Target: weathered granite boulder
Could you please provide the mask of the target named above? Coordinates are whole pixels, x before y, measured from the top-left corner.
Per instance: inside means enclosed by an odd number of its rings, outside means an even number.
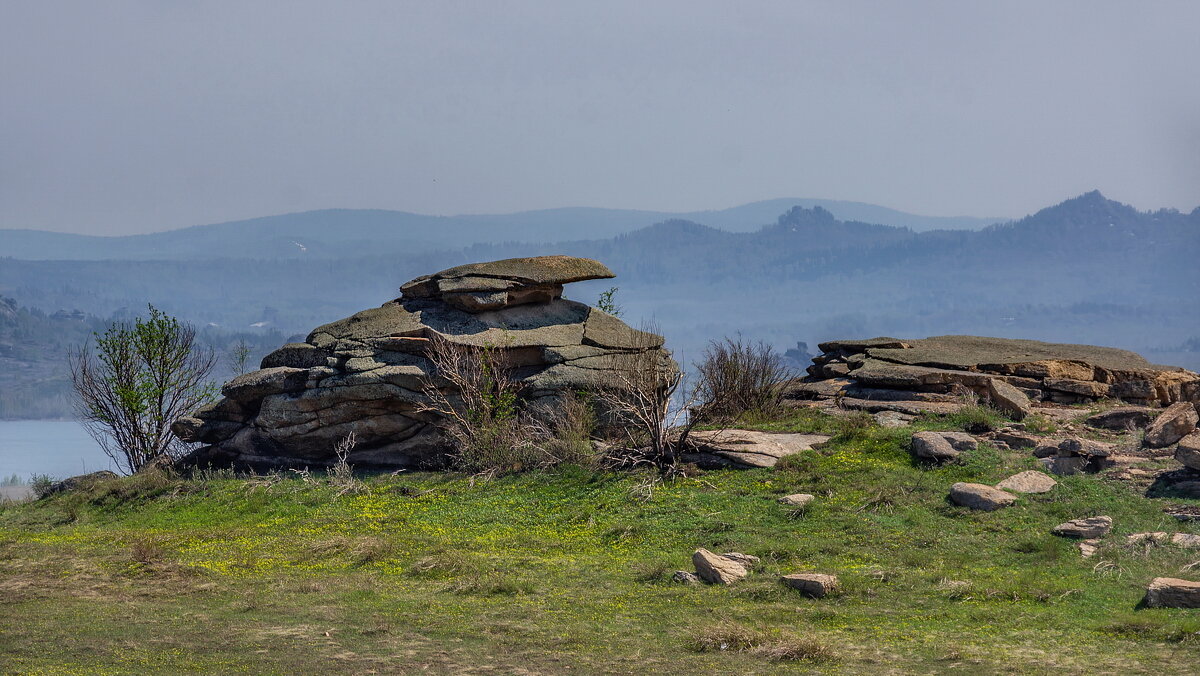
[[[312,330],[304,343],[287,344],[263,358],[262,368],[226,383],[221,400],[177,421],[171,429],[182,440],[206,444],[185,459],[184,464],[261,469],[328,466],[336,461],[334,446],[353,431],[358,442],[347,460],[358,469],[388,469],[443,466],[450,450],[435,413],[421,410],[428,402],[424,391],[437,377],[426,353],[431,339],[442,338],[453,344],[495,350],[512,369],[523,401],[533,407],[552,407],[567,392],[621,389],[628,380],[619,376],[648,358],[658,360],[665,374],[677,369],[659,336],[631,328],[616,317],[586,305],[561,298],[563,283],[614,276],[604,265],[588,259],[552,256],[465,265],[414,280],[402,286],[402,297]]]
[[[910,449],[913,455],[923,460],[938,462],[956,459],[962,452],[976,449],[978,445],[976,439],[967,433],[956,432],[922,431],[913,434],[910,445]]]
[[[762,468],[775,466],[781,458],[811,449],[814,445],[828,441],[831,437],[827,435],[788,433],[773,433],[736,429],[710,431],[693,431],[683,445],[681,457],[685,462],[694,463],[703,468]]]
[[[1166,447],[1179,441],[1195,430],[1200,419],[1196,406],[1186,402],[1180,402],[1170,406],[1158,416],[1146,429],[1144,439],[1144,445],[1153,448]]]
[[[949,497],[954,504],[976,510],[985,511],[994,511],[1001,508],[1010,506],[1015,503],[1016,499],[1013,495],[1002,490],[982,484],[959,482],[951,486]]]
[[[1051,477],[1045,473],[1033,470],[1028,470],[1016,474],[998,483],[995,488],[1017,493],[1034,494],[1047,493],[1057,486],[1057,482]]]
[[[787,586],[798,591],[807,596],[814,598],[821,598],[838,589],[840,581],[836,575],[813,573],[796,573],[782,576],[780,580]]]
[[[1146,606],[1162,608],[1200,608],[1200,582],[1173,578],[1165,578],[1161,577],[1154,579],[1149,583],[1144,601]]]
[[[730,585],[746,577],[749,572],[749,561],[731,555],[717,555],[701,547],[693,553],[693,563],[699,578],[711,584],[717,584]]]
[[[1112,348],[1011,339],[965,336],[941,336],[914,340],[887,338],[829,341],[819,346],[823,353],[814,358],[807,378],[791,384],[786,395],[795,399],[819,399],[837,396],[840,404],[855,403],[855,407],[871,410],[857,401],[876,402],[877,410],[938,409],[946,405],[928,396],[972,394],[1019,419],[1031,412],[1035,401],[1069,404],[1090,402],[1103,398],[1119,399],[1135,405],[1168,405],[1180,401],[1200,402],[1200,375],[1177,367],[1154,365],[1133,352]],[[821,387],[824,382],[837,382],[834,388]]]

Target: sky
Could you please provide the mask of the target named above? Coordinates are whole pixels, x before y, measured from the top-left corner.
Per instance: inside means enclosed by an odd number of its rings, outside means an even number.
[[[685,211],[723,208],[762,199],[801,197],[864,201],[920,214],[1017,217],[1092,189],[1142,209],[1200,206],[1200,2],[787,2],[621,1],[253,2],[0,0],[0,226],[96,234],[128,234],[319,208],[378,208],[437,214],[490,213],[573,206]]]

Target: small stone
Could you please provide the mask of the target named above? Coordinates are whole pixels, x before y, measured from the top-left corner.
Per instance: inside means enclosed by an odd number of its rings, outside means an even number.
[[[1174,458],[1192,470],[1200,471],[1200,432],[1193,432],[1179,440]]]
[[[671,578],[673,582],[692,585],[692,584],[700,584],[700,578],[695,574],[691,572],[683,570],[678,570],[673,573]]]
[[[1102,537],[1111,531],[1113,520],[1107,516],[1099,516],[1074,520],[1058,525],[1052,530],[1053,534],[1065,537],[1090,539]]]
[[[1047,474],[1034,470],[1029,470],[1014,475],[997,484],[996,488],[1018,493],[1036,494],[1047,493],[1057,486],[1057,482]]]
[[[808,596],[815,598],[822,598],[839,587],[839,581],[836,575],[798,573],[781,576],[781,581],[787,586],[797,590]]]
[[[1090,558],[1095,555],[1098,551],[1100,543],[1100,539],[1089,539],[1078,542],[1078,547],[1083,558]]]
[[[1200,582],[1171,578],[1156,578],[1149,584],[1145,598],[1145,604],[1150,607],[1173,608],[1200,608]]]
[[[887,428],[895,428],[908,426],[916,417],[896,411],[881,411],[873,414],[873,417],[880,426]]]
[[[1165,544],[1169,539],[1169,534],[1165,532],[1146,532],[1128,535],[1126,539],[1127,543],[1132,545],[1143,544]]]
[[[700,579],[713,584],[722,584],[727,585],[732,584],[746,577],[748,573],[747,568],[740,563],[725,557],[717,555],[701,547],[693,555],[693,563],[696,568],[696,572]]]
[[[797,508],[803,508],[809,505],[816,498],[810,494],[799,493],[780,497],[778,502],[786,506]]]
[[[1200,548],[1200,535],[1182,533],[1178,533],[1171,537],[1172,544],[1185,548],[1193,549]]]
[[[981,484],[959,482],[954,484],[951,488],[949,496],[952,502],[958,505],[972,509],[986,511],[992,511],[1012,505],[1016,500],[1015,496],[1002,490],[989,486]]]
[[[1195,405],[1189,402],[1178,402],[1168,407],[1147,427],[1143,441],[1144,445],[1151,448],[1161,448],[1176,443],[1194,431],[1200,421],[1200,416]]]

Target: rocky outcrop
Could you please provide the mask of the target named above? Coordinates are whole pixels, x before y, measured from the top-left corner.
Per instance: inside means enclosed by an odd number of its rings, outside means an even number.
[[[347,462],[363,470],[435,467],[444,464],[449,447],[439,428],[440,418],[427,409],[426,387],[448,385],[437,377],[426,351],[432,339],[444,339],[454,345],[492,350],[511,368],[522,399],[532,408],[553,406],[565,392],[622,389],[629,380],[620,376],[647,359],[660,360],[665,374],[676,369],[659,336],[633,329],[614,316],[583,304],[561,298],[563,283],[614,276],[596,260],[553,256],[464,265],[405,283],[400,298],[315,329],[303,343],[288,344],[263,358],[261,369],[241,376],[224,385],[222,399],[176,422],[171,429],[183,440],[206,444],[183,461],[187,464],[262,469],[332,465],[337,443],[353,431],[357,443]]]
[[[837,399],[841,407],[869,410],[893,410],[908,413],[915,409],[939,412],[962,394],[971,394],[1019,419],[1032,412],[1035,402],[1074,404],[1110,398],[1145,406],[1200,401],[1200,375],[1180,368],[1154,365],[1135,353],[1112,348],[1011,339],[964,336],[941,336],[915,340],[887,338],[829,341],[818,346],[823,353],[814,358],[807,378],[791,383],[787,396],[794,399]]]

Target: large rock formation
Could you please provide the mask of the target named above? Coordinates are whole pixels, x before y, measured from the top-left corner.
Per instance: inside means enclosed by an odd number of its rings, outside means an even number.
[[[334,446],[352,431],[358,443],[347,460],[355,467],[385,469],[437,466],[444,464],[449,445],[440,431],[438,414],[420,410],[428,403],[424,392],[436,372],[426,355],[430,340],[439,337],[458,345],[491,348],[513,367],[521,398],[535,407],[551,407],[562,393],[622,388],[628,379],[620,377],[632,365],[648,358],[662,360],[666,373],[677,368],[664,349],[662,337],[631,328],[616,317],[581,303],[561,299],[563,283],[615,276],[597,261],[563,256],[549,256],[464,265],[405,283],[400,298],[313,330],[304,343],[287,344],[263,358],[261,369],[238,377],[224,386],[222,399],[176,422],[172,429],[182,440],[207,444],[184,460],[189,464],[261,469],[329,465],[336,461]]]
[[[828,398],[836,395],[844,406],[872,410],[887,408],[898,410],[921,409],[939,412],[957,395],[973,394],[1021,418],[1031,410],[1032,402],[1042,401],[1065,404],[1086,403],[1107,397],[1141,405],[1168,405],[1179,401],[1200,402],[1200,375],[1177,367],[1154,365],[1135,353],[1112,348],[1011,339],[964,336],[941,336],[914,340],[887,338],[829,341],[818,346],[822,352],[808,369],[809,377],[791,387],[790,395],[795,398]]]

